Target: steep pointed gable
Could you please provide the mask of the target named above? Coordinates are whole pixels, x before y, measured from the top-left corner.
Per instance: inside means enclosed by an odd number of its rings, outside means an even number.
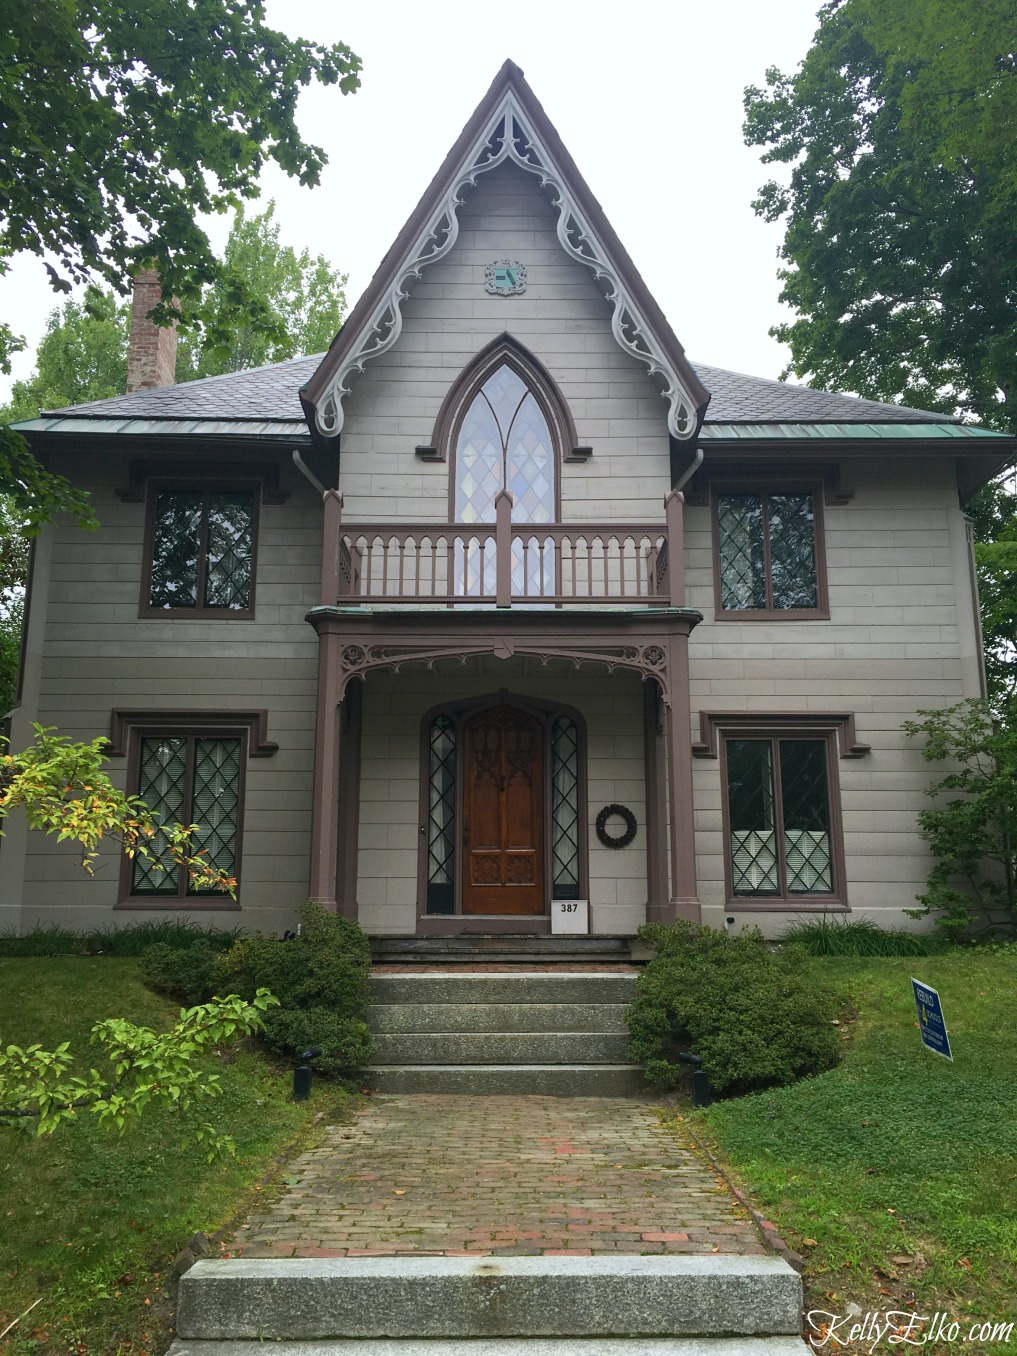
[[[426,267],[446,256],[456,243],[463,197],[482,175],[507,161],[538,178],[557,213],[557,236],[564,252],[591,270],[611,306],[611,330],[621,349],[642,362],[666,401],[668,431],[681,442],[696,438],[710,397],[685,356],[684,351],[518,67],[507,60],[459,138],[300,397],[313,435],[336,438],[343,426],[343,402],[357,373],[396,343],[402,330],[402,304]]]

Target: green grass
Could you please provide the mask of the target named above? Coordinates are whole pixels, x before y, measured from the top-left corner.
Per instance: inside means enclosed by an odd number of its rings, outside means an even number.
[[[252,1050],[239,1050],[209,1061],[221,1075],[223,1094],[180,1117],[158,1109],[147,1113],[121,1137],[101,1129],[86,1112],[45,1140],[3,1126],[0,1133],[0,1331],[41,1295],[41,1301],[0,1345],[6,1356],[71,1353],[75,1356],[159,1356],[168,1348],[172,1306],[172,1261],[194,1232],[212,1233],[256,1199],[260,1184],[286,1148],[318,1135],[312,1119],[322,1109],[333,1122],[351,1100],[320,1082],[308,1104],[290,1102],[291,1072]],[[145,989],[130,958],[70,958],[0,960],[0,1044],[40,1042],[51,1047],[64,1039],[89,1059],[88,1032],[95,1021],[115,1015],[164,1029],[175,1019],[179,1006]],[[237,1157],[209,1165],[199,1149],[179,1147],[187,1126],[208,1119],[237,1142]]]
[[[782,942],[793,942],[815,956],[890,957],[912,957],[942,954],[948,945],[938,936],[911,932],[904,929],[882,928],[869,918],[843,919],[824,917],[802,920],[791,925],[781,938]]]
[[[858,1015],[846,1021],[844,1060],[838,1068],[794,1086],[721,1103],[689,1119],[716,1147],[780,1233],[805,1256],[811,1304],[842,1314],[852,1300],[865,1311],[900,1308],[926,1314],[947,1311],[962,1319],[1017,1318],[1017,947],[964,951],[918,960],[826,958],[812,962],[827,983]],[[909,980],[912,975],[940,990],[954,1058],[952,1064],[922,1049]],[[963,1347],[970,1352],[1012,1351],[1014,1346],[977,1343]]]

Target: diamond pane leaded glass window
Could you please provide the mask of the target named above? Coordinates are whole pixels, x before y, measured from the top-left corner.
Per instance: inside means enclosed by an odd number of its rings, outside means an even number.
[[[555,719],[551,730],[552,753],[552,885],[554,900],[580,899],[580,822],[579,803],[578,730],[572,718],[562,716]]]
[[[727,791],[732,889],[734,895],[783,897],[833,893],[834,885],[830,840],[830,806],[826,740],[771,738],[726,740]]]
[[[242,741],[240,737],[173,736],[140,739],[138,792],[163,824],[196,823],[200,826],[194,840],[195,851],[203,851],[208,861],[234,878],[237,873],[237,843],[239,830]],[[174,861],[161,834],[151,844],[154,860],[136,856],[131,865],[131,894],[170,897],[218,894],[209,887],[198,888]]]
[[[150,583],[148,600],[150,608],[199,614],[206,612],[249,612],[252,602],[255,495],[252,490],[162,488],[155,496]]]
[[[523,524],[551,524],[555,517],[555,448],[548,422],[536,398],[514,367],[505,361],[489,375],[468,406],[458,434],[455,455],[455,521],[462,523],[490,524],[495,521],[495,498],[506,487],[513,495],[512,522]],[[553,543],[526,546],[517,539],[513,544],[512,593],[535,598],[554,593],[555,576]],[[464,554],[460,545],[456,562],[457,577],[465,577],[467,593],[489,595],[494,589],[493,560],[480,564],[479,550],[474,542]]]
[[[450,914],[455,912],[454,894],[456,765],[456,730],[454,721],[448,715],[440,715],[430,724],[428,740],[426,911],[430,914]]]
[[[721,608],[726,611],[813,611],[819,609],[819,601],[814,498],[811,492],[780,493],[724,493],[717,496],[717,525],[719,556]]]

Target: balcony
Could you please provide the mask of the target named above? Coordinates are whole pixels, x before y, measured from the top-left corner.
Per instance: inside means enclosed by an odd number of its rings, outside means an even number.
[[[496,522],[488,524],[341,522],[341,498],[333,492],[325,499],[325,554],[322,601],[329,606],[388,608],[565,608],[589,606],[633,608],[681,607],[684,603],[681,498],[673,493],[666,498],[663,522],[535,525],[511,523],[512,496],[503,490],[496,499]]]

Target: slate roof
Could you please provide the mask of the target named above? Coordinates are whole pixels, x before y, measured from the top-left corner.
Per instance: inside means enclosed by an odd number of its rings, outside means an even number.
[[[304,421],[298,393],[320,364],[322,355],[311,355],[264,367],[106,399],[46,413],[84,418],[194,421],[291,423]],[[711,397],[705,424],[868,423],[952,423],[958,421],[941,414],[847,396],[740,374],[706,364],[692,364]]]

